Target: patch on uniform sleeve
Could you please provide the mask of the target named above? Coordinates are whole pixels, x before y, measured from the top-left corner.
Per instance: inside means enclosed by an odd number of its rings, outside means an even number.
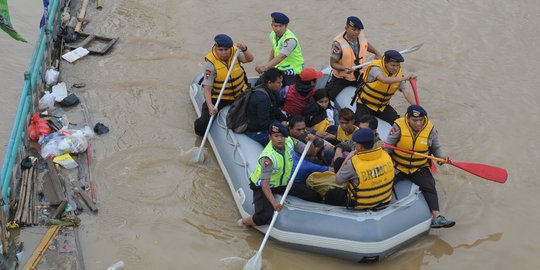
[[[338,54],[340,51],[340,47],[335,45],[335,43],[332,47],[332,53],[334,54]]]
[[[283,46],[281,47],[287,47],[288,45],[289,39],[288,39],[283,42]]]
[[[395,126],[393,126],[389,134],[390,135],[391,135],[395,134],[398,130],[399,129]]]
[[[264,167],[269,167],[271,165],[271,161],[267,158],[265,158],[263,162]]]
[[[211,74],[211,70],[207,69],[205,71],[205,78],[208,79],[210,78]]]

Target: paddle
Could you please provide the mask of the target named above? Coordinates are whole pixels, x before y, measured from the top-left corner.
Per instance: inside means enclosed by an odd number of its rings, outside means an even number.
[[[420,105],[419,97],[417,89],[417,86],[416,79],[410,79],[409,81],[413,90],[413,92],[415,99],[415,103],[418,105]],[[431,160],[431,165],[429,168],[429,169],[432,174],[436,174],[438,173],[438,169],[436,165],[434,160]]]
[[[272,229],[279,213],[279,212],[275,210],[270,224],[267,230],[263,240],[259,249],[255,255],[247,262],[243,269],[246,270],[261,269],[262,265],[262,252],[269,237]],[[283,205],[288,194],[291,188],[295,178],[304,159],[313,141],[308,141],[300,158],[292,175],[289,179],[286,189],[280,201],[280,204]]]
[[[508,174],[505,169],[489,165],[476,163],[464,162],[456,162],[449,160],[447,161],[444,159],[424,154],[401,148],[385,143],[384,146],[386,148],[397,150],[407,153],[423,157],[452,165],[458,168],[480,177],[494,182],[503,183],[507,180]]]
[[[417,88],[416,79],[410,79],[409,81],[413,90],[414,95],[416,104],[419,105],[420,105],[419,97],[418,95]]]
[[[414,52],[421,48],[423,46],[423,42],[412,47],[405,49],[401,51],[398,52],[401,54],[406,54]],[[374,61],[368,61],[368,62],[355,66],[354,66],[350,69],[355,70],[361,68],[368,65],[372,63]]]
[[[208,123],[208,125],[199,148],[192,160],[193,162],[197,163],[202,161],[201,158],[202,153],[204,150],[204,145],[208,136],[210,129],[214,119],[217,114],[213,114],[215,115],[212,115]],[[229,77],[233,69],[240,51],[238,48],[234,56],[230,67],[227,74],[219,95],[214,106],[217,109],[225,88],[229,79]]]

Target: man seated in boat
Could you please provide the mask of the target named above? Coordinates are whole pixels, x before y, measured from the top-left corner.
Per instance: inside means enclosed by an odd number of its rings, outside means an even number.
[[[204,75],[202,83],[205,101],[201,110],[201,116],[193,122],[196,135],[203,136],[210,120],[211,116],[216,114],[222,108],[233,103],[235,99],[240,93],[248,88],[247,77],[243,68],[240,63],[250,63],[254,58],[246,45],[242,43],[237,43],[235,47],[232,40],[229,36],[222,34],[217,34],[214,39],[215,43],[212,48],[211,52],[205,56]],[[225,81],[227,82],[217,109],[215,105],[218,97]],[[232,67],[231,66],[233,59],[239,49],[236,64]],[[232,68],[229,78],[226,78],[230,68]]]
[[[355,16],[349,16],[346,21],[345,31],[340,33],[334,38],[330,60],[330,64],[332,68],[332,76],[326,87],[328,88],[330,99],[334,101],[337,96],[345,87],[352,86],[356,87],[358,84],[358,80],[361,75],[360,69],[352,70],[353,66],[365,63],[367,59],[367,52],[374,53],[377,60],[383,56],[380,53],[368,40],[365,33],[363,24],[359,18]]]
[[[351,140],[353,133],[359,128],[355,125],[355,121],[356,123],[354,112],[348,108],[344,108],[339,111],[338,116],[338,126],[329,127],[327,130],[335,135],[336,139],[330,142],[335,145],[341,142],[345,142]]]
[[[417,77],[413,75],[404,75],[401,65],[404,60],[403,56],[398,52],[394,50],[385,51],[383,58],[375,61],[367,66],[366,70],[362,78],[357,100],[357,106],[355,114],[356,120],[365,114],[371,114],[391,124],[392,125],[399,116],[393,107],[389,104],[392,97],[398,90],[402,92],[406,100],[411,104],[415,104],[415,100],[413,92],[407,86],[406,81]]]
[[[284,73],[284,85],[292,85],[295,81],[295,75],[299,75],[304,66],[304,59],[298,38],[288,27],[289,19],[286,15],[280,12],[273,12],[271,15],[272,21],[271,23],[272,31],[269,36],[272,47],[270,54],[269,61],[265,64],[256,66],[255,70],[260,74],[274,67],[280,70]]]
[[[305,183],[308,176],[315,172],[320,172],[333,171],[333,169],[330,165],[332,161],[334,153],[333,145],[320,138],[315,138],[313,141],[313,152],[308,152],[298,172],[294,181],[300,183]],[[310,136],[317,136],[315,130],[310,130],[306,128],[306,125],[302,116],[297,115],[292,117],[289,121],[289,130],[290,136],[296,144],[297,140],[305,144],[309,140],[311,140]],[[294,155],[294,162],[293,171],[294,169],[301,155]]]
[[[255,209],[255,213],[251,216],[242,219],[241,224],[249,226],[257,226],[270,224],[274,211],[281,211],[284,207],[274,198],[274,194],[283,194],[289,181],[292,181],[291,176],[293,165],[293,156],[296,152],[301,154],[306,146],[303,142],[295,142],[289,137],[289,133],[286,127],[277,121],[271,124],[268,131],[270,140],[259,157],[257,166],[250,177],[250,186],[253,191],[253,201]],[[293,183],[289,194],[305,200],[317,202],[321,200],[320,194],[313,190],[308,188],[305,184]],[[313,140],[316,136],[310,136],[307,140]]]
[[[443,153],[438,137],[438,133],[429,119],[424,108],[418,105],[412,105],[408,107],[405,116],[396,120],[386,140],[387,144],[408,150],[424,154],[432,154],[436,157],[448,159]],[[427,158],[414,155],[397,150],[387,148],[386,151],[389,152],[395,164],[397,171],[396,179],[408,179],[419,186],[431,211],[433,217],[431,227],[434,228],[451,227],[455,225],[455,221],[440,215],[437,191],[435,185],[435,180],[429,169],[430,163]]]
[[[249,120],[245,134],[249,137],[260,143],[263,147],[267,145],[269,141],[269,137],[268,126],[274,121],[279,121],[286,125],[287,117],[282,112],[279,105],[279,92],[282,88],[283,76],[283,72],[275,68],[271,68],[262,75],[262,83],[254,87],[265,90],[263,91],[254,91],[251,96],[246,109],[246,113]]]
[[[382,147],[384,143],[380,138],[377,131],[378,125],[378,120],[372,115],[362,115],[358,121],[358,128],[368,128],[372,131],[374,136],[375,146],[379,146]],[[347,153],[351,152],[355,147],[355,143],[352,139],[344,141],[337,144],[334,149],[335,149],[334,160],[340,158],[345,158]]]
[[[354,209],[363,210],[372,209],[386,205],[391,201],[394,175],[394,168],[392,160],[388,153],[384,151],[382,147],[374,147],[374,136],[372,130],[368,128],[361,128],[354,132],[352,138],[355,143],[355,149],[345,159],[342,166],[336,174],[336,184],[347,184],[347,189],[335,188],[328,191],[325,196],[325,203],[333,205],[346,206]]]
[[[281,91],[280,96],[283,96],[283,106],[282,110],[290,117],[297,115],[301,115],[306,108],[309,103],[309,101],[316,91],[315,85],[317,80],[323,76],[323,73],[312,68],[304,68],[298,77],[295,83],[287,87],[284,87]]]

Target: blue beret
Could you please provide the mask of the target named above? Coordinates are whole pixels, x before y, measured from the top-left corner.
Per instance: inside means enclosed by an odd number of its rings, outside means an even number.
[[[219,47],[223,47],[230,48],[233,46],[233,42],[231,38],[227,35],[223,34],[219,34],[215,36],[214,40],[217,46]]]
[[[283,136],[288,137],[289,135],[289,133],[286,127],[279,122],[277,121],[273,121],[269,127],[269,133],[270,135],[274,133],[281,133]]]
[[[359,129],[353,133],[352,138],[353,141],[357,143],[367,143],[372,142],[374,141],[374,137],[373,132],[371,129],[367,128],[361,128]]]
[[[424,108],[419,105],[410,105],[407,110],[407,115],[410,117],[416,117],[427,116],[427,113]]]
[[[358,17],[354,16],[351,16],[347,18],[347,25],[359,28],[360,29],[364,29],[363,25],[361,21]]]
[[[288,24],[289,22],[289,18],[284,14],[280,12],[273,12],[272,14],[271,12],[271,17],[272,17],[275,23],[284,24]]]
[[[403,57],[398,51],[393,50],[389,50],[384,53],[384,57],[392,59],[398,62],[404,62],[404,58]]]

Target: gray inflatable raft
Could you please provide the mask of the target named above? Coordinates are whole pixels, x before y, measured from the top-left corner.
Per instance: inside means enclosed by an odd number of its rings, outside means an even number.
[[[417,186],[408,181],[400,181],[395,184],[395,196],[387,208],[377,211],[360,211],[301,200],[293,196],[288,196],[284,208],[280,213],[271,232],[270,238],[286,246],[310,252],[314,252],[358,262],[372,262],[385,259],[411,241],[430,231],[431,214],[423,196]],[[217,115],[211,128],[208,140],[220,166],[241,216],[245,217],[254,213],[254,207],[252,203],[252,192],[249,186],[249,176],[256,166],[258,157],[263,149],[261,145],[243,134],[236,133],[226,128],[226,118],[228,106]],[[193,81],[190,87],[190,96],[198,116],[204,100],[200,82],[203,74],[199,74]],[[340,106],[352,108],[349,104],[355,89],[350,87],[343,90],[336,100]],[[384,139],[392,127],[379,119],[379,132]],[[260,226],[255,228],[264,234],[269,226]],[[319,83],[323,85],[329,73],[327,68],[324,76]],[[255,78],[250,78],[250,83],[254,82]]]

